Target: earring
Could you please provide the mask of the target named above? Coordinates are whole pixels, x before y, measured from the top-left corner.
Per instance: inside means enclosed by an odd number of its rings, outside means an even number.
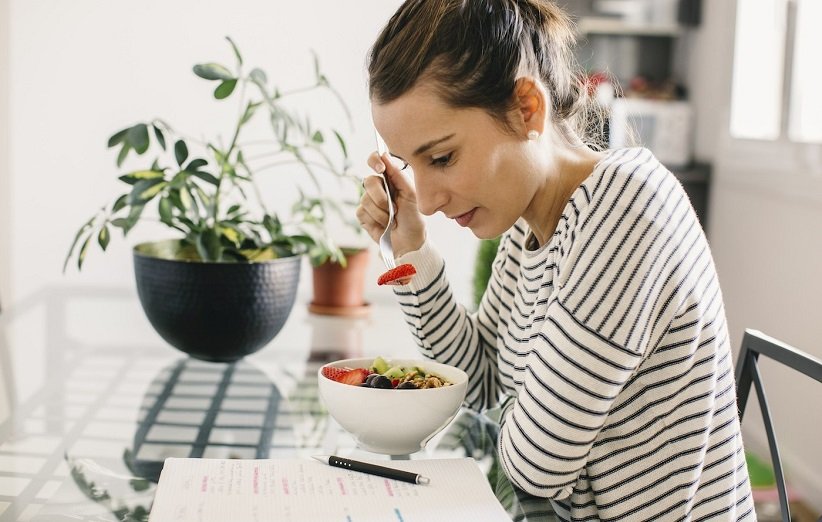
[[[531,130],[527,132],[527,137],[529,140],[534,141],[538,139],[540,135],[538,131],[535,130]]]

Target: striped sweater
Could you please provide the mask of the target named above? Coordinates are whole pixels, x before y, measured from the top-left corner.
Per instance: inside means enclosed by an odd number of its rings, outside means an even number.
[[[610,150],[568,201],[551,241],[539,248],[523,219],[502,237],[489,284],[476,314],[455,302],[445,276],[445,264],[429,243],[397,260],[414,264],[419,272],[411,284],[394,290],[423,355],[461,368],[470,375],[466,405],[477,410],[503,405],[498,450],[505,471],[515,486],[535,496],[551,499],[559,517],[574,520],[755,520],[737,413],[732,358],[722,298],[708,243],[682,186],[645,148]]]

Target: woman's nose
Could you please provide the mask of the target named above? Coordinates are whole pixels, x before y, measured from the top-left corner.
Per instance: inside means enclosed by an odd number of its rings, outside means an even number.
[[[432,181],[430,176],[426,176],[424,179],[415,172],[415,185],[417,196],[417,203],[419,211],[424,215],[428,216],[432,215],[439,210],[444,207],[448,199],[447,192],[436,183]]]

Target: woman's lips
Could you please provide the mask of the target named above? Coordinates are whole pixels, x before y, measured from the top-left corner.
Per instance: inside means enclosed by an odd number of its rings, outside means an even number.
[[[469,224],[476,210],[476,206],[475,208],[461,215],[454,217],[455,220],[460,226],[465,227]]]

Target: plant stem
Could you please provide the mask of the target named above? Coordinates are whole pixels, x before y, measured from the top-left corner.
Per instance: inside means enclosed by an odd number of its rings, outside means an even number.
[[[340,175],[339,173],[328,166],[324,164],[316,162],[312,162],[295,160],[286,160],[283,161],[272,163],[259,167],[255,167],[255,171],[259,172],[267,169],[282,166],[299,164],[303,165],[307,165],[319,168],[326,170],[336,175]]]
[[[282,98],[293,95],[314,90],[321,86],[317,84],[312,85],[293,89],[288,91],[284,91],[280,92],[279,98]]]

